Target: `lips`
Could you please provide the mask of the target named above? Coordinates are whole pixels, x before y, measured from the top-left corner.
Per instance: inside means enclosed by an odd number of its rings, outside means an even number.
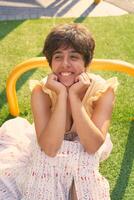
[[[75,75],[75,73],[73,72],[67,71],[63,71],[59,73],[58,74],[58,78],[59,82],[61,82],[64,86],[69,87],[74,83]]]

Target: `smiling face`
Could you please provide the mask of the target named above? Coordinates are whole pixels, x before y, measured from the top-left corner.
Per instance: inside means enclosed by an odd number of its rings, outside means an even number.
[[[75,80],[76,77],[86,70],[85,65],[83,58],[83,57],[80,53],[76,52],[76,50],[70,47],[66,48],[60,48],[55,51],[52,57],[52,71],[57,75],[58,79],[64,86],[69,87],[74,84]]]

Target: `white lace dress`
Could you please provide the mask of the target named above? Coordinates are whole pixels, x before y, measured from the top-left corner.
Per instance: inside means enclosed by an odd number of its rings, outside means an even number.
[[[55,157],[49,157],[41,150],[37,142],[34,126],[29,123],[26,119],[19,117],[7,121],[0,127],[0,200],[70,200],[70,189],[73,181],[74,182],[78,200],[110,200],[109,189],[109,183],[99,172],[99,163],[108,157],[112,149],[112,143],[110,139],[110,135],[108,133],[104,143],[95,154],[88,154],[80,143],[78,136],[72,141],[64,139],[60,149]],[[87,92],[83,100],[83,103],[88,114],[91,115],[92,111],[92,102],[98,99],[105,90],[109,87],[116,89],[117,83],[115,77],[106,81],[100,77],[92,74],[94,80],[91,87]],[[45,84],[46,78],[40,82],[44,91],[48,93],[52,99],[53,108],[56,98],[52,92],[45,88]]]

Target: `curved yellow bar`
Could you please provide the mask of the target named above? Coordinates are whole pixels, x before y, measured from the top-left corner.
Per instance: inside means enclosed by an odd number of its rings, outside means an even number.
[[[27,71],[28,71],[35,68],[40,67],[44,67],[44,66],[48,67],[48,63],[45,57],[36,57],[38,58],[33,58],[25,61],[17,65],[10,74],[7,80],[6,87],[6,91],[7,99],[9,106],[9,111],[13,116],[17,116],[19,115],[18,98],[17,100],[16,89],[16,82],[21,75]]]
[[[134,65],[131,64],[127,62],[118,60],[102,59],[93,59],[92,63],[91,64],[88,68],[92,70],[101,70],[114,71],[123,72],[128,74],[132,76],[134,76]]]
[[[101,2],[103,0],[94,0],[94,3],[97,4]]]
[[[43,67],[48,67],[48,63],[45,57],[35,57],[37,58],[33,58],[21,63],[15,67],[9,76],[7,80],[6,87],[7,100],[8,100],[10,114],[14,116],[18,116],[19,115],[18,98],[17,100],[16,89],[16,82],[21,75],[25,72],[30,70],[34,68]],[[90,65],[91,66],[88,66],[87,70],[102,70],[117,71],[127,73],[130,75],[134,76],[134,66],[126,62],[122,61],[115,60],[101,59],[94,59]]]

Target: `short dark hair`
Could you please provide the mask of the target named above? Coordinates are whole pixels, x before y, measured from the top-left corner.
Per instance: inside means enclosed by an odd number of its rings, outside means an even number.
[[[61,24],[63,25],[59,25],[52,29],[52,30],[48,35],[45,41],[44,47],[43,49],[43,53],[46,57],[50,66],[51,66],[52,58],[53,55],[55,51],[56,50],[61,47],[66,47],[64,48],[71,47],[73,48],[83,56],[83,59],[85,63],[85,68],[90,63],[93,57],[95,45],[95,42],[91,34],[86,27],[80,24]]]

